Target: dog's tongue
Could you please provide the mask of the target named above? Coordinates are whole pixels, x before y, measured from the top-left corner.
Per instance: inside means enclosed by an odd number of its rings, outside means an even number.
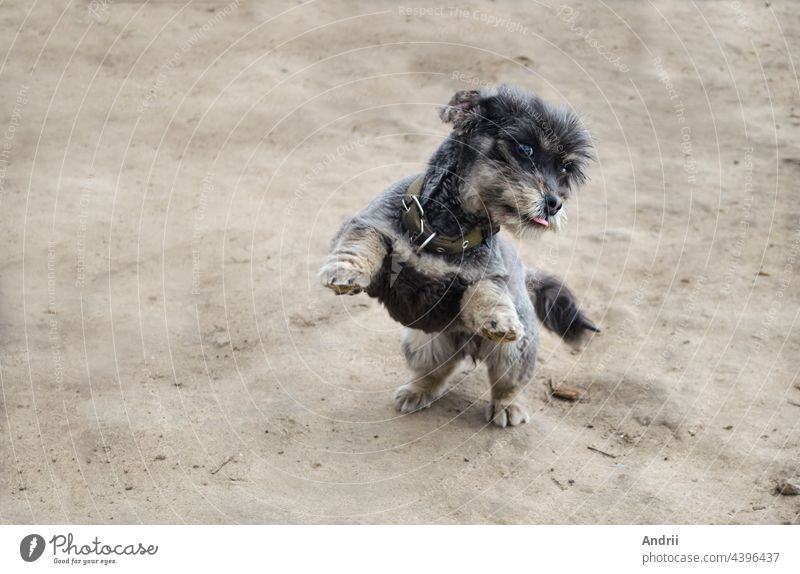
[[[532,220],[536,223],[545,227],[549,227],[549,224],[548,220],[541,217],[534,217]]]

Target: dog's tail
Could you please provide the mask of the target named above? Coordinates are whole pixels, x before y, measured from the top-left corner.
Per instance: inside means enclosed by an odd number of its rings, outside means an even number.
[[[559,278],[545,273],[537,269],[528,268],[526,272],[526,286],[537,315],[540,320],[548,329],[557,334],[567,343],[576,344],[587,334],[601,331],[580,310],[574,295],[562,282]]]

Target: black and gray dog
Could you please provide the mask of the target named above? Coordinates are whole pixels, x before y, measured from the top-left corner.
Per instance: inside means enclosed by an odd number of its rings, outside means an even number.
[[[598,329],[581,313],[571,292],[556,278],[524,265],[511,243],[497,235],[501,225],[520,235],[560,229],[566,220],[563,204],[586,179],[586,167],[592,156],[591,137],[574,111],[545,103],[536,96],[519,88],[505,87],[458,92],[440,112],[443,121],[453,124],[453,131],[432,156],[426,173],[397,181],[340,229],[320,273],[322,283],[338,294],[365,292],[383,303],[392,318],[405,325],[401,346],[413,375],[397,390],[394,403],[404,414],[426,408],[444,392],[446,379],[461,359],[467,357],[486,362],[491,384],[491,399],[486,418],[502,428],[527,422],[529,417],[521,393],[533,378],[538,344],[538,328],[533,314],[570,344]]]

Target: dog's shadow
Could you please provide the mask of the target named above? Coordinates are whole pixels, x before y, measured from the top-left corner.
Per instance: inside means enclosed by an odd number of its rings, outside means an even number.
[[[466,364],[458,369],[448,380],[447,390],[427,408],[410,415],[430,419],[424,424],[439,427],[447,426],[466,429],[474,431],[485,425],[485,410],[490,397],[490,391],[486,382],[487,378],[486,368],[481,365]]]

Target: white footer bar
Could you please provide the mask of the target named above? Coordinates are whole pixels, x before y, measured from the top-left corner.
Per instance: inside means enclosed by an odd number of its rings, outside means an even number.
[[[768,572],[773,573],[800,572],[800,526],[350,526],[78,526],[38,525],[30,526],[0,526],[0,572],[177,572],[186,572],[195,567],[198,572],[299,572],[398,573],[541,572],[556,568],[566,572]]]

